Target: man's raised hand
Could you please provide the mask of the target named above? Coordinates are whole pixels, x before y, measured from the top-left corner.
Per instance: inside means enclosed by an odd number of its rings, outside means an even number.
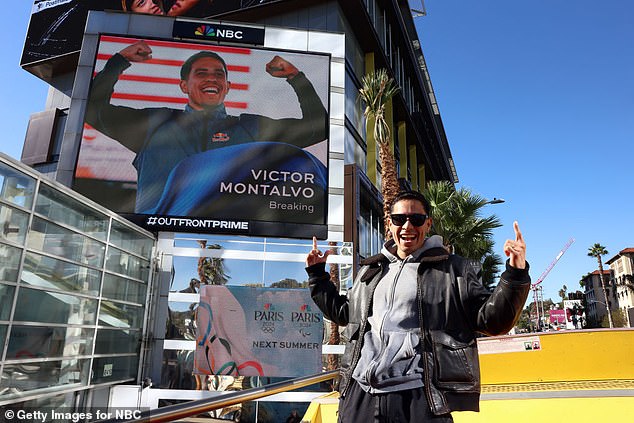
[[[299,71],[293,64],[287,61],[281,57],[276,55],[270,62],[266,64],[266,72],[274,77],[290,79],[297,75]]]
[[[142,62],[148,60],[152,58],[152,50],[149,46],[145,41],[139,41],[125,48],[119,52],[124,58],[130,62]]]
[[[515,240],[507,240],[504,244],[504,252],[509,258],[510,265],[518,269],[524,269],[526,266],[526,245],[517,221],[513,223],[515,234]]]
[[[327,250],[323,253],[318,249],[317,245],[317,241],[316,237],[313,237],[313,248],[308,254],[306,259],[306,263],[307,267],[309,267],[315,264],[321,263],[325,263],[327,259],[328,255],[330,255],[332,251],[331,250]]]

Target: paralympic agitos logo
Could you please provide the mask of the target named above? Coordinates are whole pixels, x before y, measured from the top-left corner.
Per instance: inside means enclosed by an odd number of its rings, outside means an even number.
[[[216,28],[210,25],[201,25],[195,29],[194,34],[198,36],[203,36],[211,38],[239,39],[239,40],[243,38],[243,31],[224,28]]]

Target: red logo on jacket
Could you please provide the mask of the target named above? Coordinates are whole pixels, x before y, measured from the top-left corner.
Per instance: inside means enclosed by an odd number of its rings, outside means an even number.
[[[230,140],[230,138],[228,134],[226,133],[219,132],[214,134],[213,133],[211,141],[214,142],[226,142]]]

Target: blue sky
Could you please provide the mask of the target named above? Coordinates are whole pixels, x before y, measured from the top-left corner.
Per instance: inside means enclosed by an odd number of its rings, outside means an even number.
[[[512,221],[518,220],[526,238],[533,279],[537,278],[571,237],[577,239],[543,282],[545,298],[557,299],[557,293],[564,283],[571,289],[579,289],[578,280],[586,273],[596,269],[596,260],[587,256],[588,247],[597,242],[603,244],[612,255],[627,247],[634,247],[632,176],[631,166],[634,153],[634,49],[634,3],[628,0],[607,0],[603,2],[551,0],[489,0],[478,2],[459,0],[426,0],[427,16],[416,18],[420,38],[461,184],[488,198],[504,198],[507,203],[488,206],[487,210],[498,215],[504,224],[495,237],[499,250],[506,238],[513,236]],[[4,81],[0,89],[0,126],[3,130],[0,151],[19,158],[29,115],[44,109],[48,86],[18,66],[32,2],[15,1],[6,3],[6,19],[0,30],[4,53],[0,58],[0,68]]]
[[[634,155],[634,64],[634,3],[628,0],[607,0],[603,2],[551,0],[489,0],[477,2],[453,0],[425,0],[427,15],[416,19],[419,35],[461,184],[488,198],[504,198],[507,203],[487,206],[487,212],[498,214],[504,224],[494,236],[499,249],[512,232],[512,221],[517,219],[525,237],[533,281],[537,279],[572,236],[576,240],[543,282],[545,298],[559,299],[557,293],[564,283],[569,289],[580,289],[578,282],[583,275],[597,268],[596,259],[587,256],[588,247],[598,242],[606,247],[611,257],[626,247],[634,247],[632,159]]]

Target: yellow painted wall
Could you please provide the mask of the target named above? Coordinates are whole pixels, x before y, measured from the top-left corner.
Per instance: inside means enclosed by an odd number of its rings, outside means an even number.
[[[409,157],[410,171],[412,175],[412,186],[414,190],[419,190],[421,187],[419,180],[417,160],[417,153],[416,146],[410,144],[409,149]]]
[[[541,346],[540,350],[497,354],[480,354],[482,384],[497,384],[614,379],[634,379],[634,329],[613,329],[608,330],[568,331],[542,333],[538,335]],[[519,338],[532,338],[538,334],[520,335]]]
[[[452,416],[455,423],[540,423],[563,422],[584,423],[605,423],[630,422],[634,421],[634,397],[594,397],[590,398],[559,398],[537,399],[498,400],[480,401],[480,412],[453,412]]]

